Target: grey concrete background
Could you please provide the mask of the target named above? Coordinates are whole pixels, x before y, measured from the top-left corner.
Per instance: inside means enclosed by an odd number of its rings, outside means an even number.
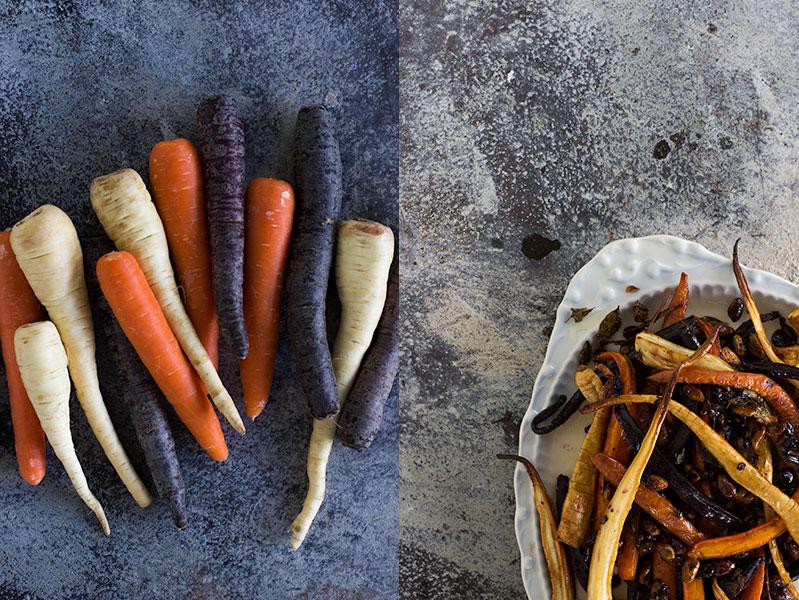
[[[51,202],[66,208],[84,235],[97,231],[87,196],[91,178],[123,166],[133,166],[147,179],[147,158],[153,143],[167,136],[196,137],[195,109],[202,97],[226,91],[237,97],[246,124],[248,176],[290,177],[294,118],[299,105],[327,100],[340,106],[339,136],[345,171],[344,216],[362,215],[397,225],[397,9],[393,2],[280,1],[270,2],[114,2],[36,1],[0,3],[0,228],[9,226],[40,203]],[[328,498],[303,548],[295,555],[287,548],[287,529],[304,498],[306,446],[311,420],[282,340],[271,404],[242,440],[224,425],[232,455],[222,466],[207,459],[181,425],[175,427],[189,502],[189,530],[178,533],[160,503],[143,512],[129,497],[94,440],[77,403],[73,401],[73,433],[90,485],[105,507],[113,533],[107,540],[74,492],[56,459],[50,456],[46,481],[32,490],[17,477],[5,385],[0,390],[0,599],[118,598],[205,599],[264,598],[388,598],[397,596],[398,494],[397,396],[391,402],[381,438],[362,456],[336,445],[330,462]],[[115,380],[101,349],[101,377],[109,404],[114,404]],[[124,407],[113,408],[121,434],[132,440]],[[234,363],[223,360],[223,377],[238,395]]]
[[[795,280],[799,278],[795,195],[799,186],[799,11],[793,3],[586,1],[541,1],[407,0],[401,9],[401,184],[403,364],[401,427],[401,587],[406,598],[523,598],[513,520],[512,465],[493,458],[496,452],[516,449],[515,423],[525,411],[557,306],[572,274],[610,239],[667,232],[701,242],[714,251],[729,254],[735,238],[742,236],[742,262]]]

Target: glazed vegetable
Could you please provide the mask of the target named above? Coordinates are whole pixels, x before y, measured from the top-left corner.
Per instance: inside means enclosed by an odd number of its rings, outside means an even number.
[[[149,493],[133,468],[119,440],[104,403],[99,385],[95,355],[94,331],[83,269],[82,251],[73,223],[65,213],[53,205],[43,205],[13,227],[10,238],[14,253],[25,276],[38,299],[43,304],[56,327],[69,357],[69,369],[79,400],[92,430],[118,475],[139,506],[146,507],[152,502]]]
[[[704,582],[699,579],[685,580],[683,577],[682,585],[683,600],[705,600]]]
[[[740,600],[760,600],[763,591],[765,580],[765,562],[760,562],[754,575],[744,590],[739,596]],[[788,586],[791,588],[793,587],[792,583]]]
[[[637,488],[635,496],[635,503],[644,511],[681,541],[691,546],[695,545],[705,537],[672,503],[661,494],[642,485]],[[599,453],[593,456],[592,461],[601,474],[614,486],[618,486],[626,471],[624,465],[603,454]]]
[[[655,545],[654,551],[652,554],[652,569],[653,587],[657,586],[659,592],[667,598],[677,598],[677,571],[675,562],[674,549],[668,545],[663,540],[659,540]]]
[[[602,451],[606,431],[610,416],[610,410],[596,412],[577,456],[571,477],[562,515],[558,527],[558,538],[564,543],[574,548],[580,548],[585,541],[590,529],[592,513],[597,491],[597,471],[591,458]],[[604,393],[601,382],[594,372],[589,369],[579,369],[575,377],[579,387],[590,401],[600,401]]]
[[[632,581],[636,579],[639,565],[638,532],[638,512],[633,508],[622,531],[621,542],[617,563],[617,570],[619,578],[625,581]],[[595,461],[594,463],[602,477],[606,479]]]
[[[234,99],[228,96],[220,96],[204,100],[198,107],[197,120],[203,162],[210,234],[215,303],[222,331],[227,335],[240,358],[246,358],[249,346],[243,311],[244,250],[245,244],[245,139],[243,125]]]
[[[326,330],[325,301],[332,261],[334,235],[341,203],[341,163],[338,146],[334,134],[333,115],[324,105],[301,108],[297,116],[294,163],[297,217],[287,281],[288,325],[298,376],[313,417],[318,419],[332,416],[338,412],[339,404]]]
[[[767,377],[758,374],[739,372],[710,371],[699,369],[686,369],[680,374],[680,383],[703,384],[709,384],[749,390],[763,397],[774,411],[783,419],[799,429],[799,411],[788,393],[775,382]],[[671,375],[670,371],[663,371],[648,377],[651,382],[661,383],[666,382]]]
[[[689,290],[688,287],[688,278],[686,273],[681,273],[679,282],[673,294],[669,304],[665,312],[662,325],[664,328],[684,320],[687,311]]]
[[[595,545],[599,550],[593,553],[589,572],[588,597],[597,600],[612,600],[611,582],[613,569],[623,526],[631,507],[645,469],[656,443],[667,413],[674,403],[671,399],[681,372],[704,357],[718,338],[718,327],[714,332],[696,352],[677,367],[658,402],[648,430],[628,468],[617,487],[598,532]],[[632,398],[636,396],[626,396],[623,398]]]
[[[180,297],[171,266],[164,229],[154,205],[140,176],[133,169],[124,169],[96,178],[91,185],[91,203],[104,228],[119,250],[130,252],[137,260],[174,334],[216,406],[238,433],[245,434],[244,425],[230,395],[225,388],[186,312]]]
[[[385,404],[390,394],[399,369],[399,284],[398,261],[396,256],[389,275],[385,306],[371,345],[364,359],[357,378],[344,404],[338,420],[337,436],[344,445],[360,450],[368,448],[377,435],[381,426]]]
[[[656,447],[653,451],[649,464],[649,469],[665,478],[672,493],[697,515],[721,525],[727,525],[740,524],[740,519],[700,492],[686,477],[673,460]],[[619,405],[614,408],[614,413],[622,427],[625,435],[632,446],[637,447],[643,439],[644,433],[624,406]],[[690,429],[685,428],[690,434]]]
[[[126,405],[137,437],[159,496],[166,505],[176,526],[180,529],[187,528],[187,516],[184,483],[176,454],[173,436],[167,417],[162,394],[121,329],[101,291],[96,272],[96,265],[101,256],[113,251],[113,244],[107,237],[88,239],[84,243],[87,284],[101,333],[107,341],[110,350],[122,397]]]
[[[551,589],[551,599],[556,600],[568,600],[574,598],[574,585],[564,548],[558,540],[556,534],[556,524],[553,508],[545,487],[537,471],[530,461],[520,456],[500,454],[497,458],[514,460],[520,463],[525,467],[532,484],[536,508],[539,519],[540,540],[542,545],[549,573]]]
[[[64,468],[77,493],[99,520],[105,535],[109,535],[110,529],[101,504],[91,492],[74,449],[70,428],[69,406],[70,382],[67,367],[67,356],[55,325],[48,320],[20,326],[14,336],[15,351],[22,381],[49,442]]]
[[[113,252],[100,258],[97,264],[97,275],[102,291],[125,334],[132,344],[141,360],[179,417],[202,447],[214,460],[223,461],[228,458],[228,451],[218,419],[190,365],[181,351],[153,292],[148,285],[143,272],[133,255],[127,252]]]
[[[730,600],[718,583],[718,578],[714,577],[711,584],[713,593],[716,600]]]
[[[20,476],[30,485],[38,485],[44,477],[46,468],[45,436],[35,412],[26,392],[20,376],[14,349],[14,333],[19,326],[42,320],[46,317],[44,310],[31,289],[15,258],[11,247],[9,231],[0,232],[0,340],[5,368],[14,437],[15,450]]]
[[[211,258],[202,171],[199,154],[191,142],[185,139],[157,142],[151,152],[149,162],[150,179],[153,190],[153,200],[163,224],[178,284],[182,290],[186,311],[215,368],[218,366],[218,325],[211,279]]]
[[[280,316],[280,299],[291,234],[294,209],[294,197],[292,187],[285,182],[273,179],[255,179],[250,183],[247,193],[244,312],[250,347],[248,357],[241,362],[240,373],[247,415],[254,419],[262,412],[268,401],[271,388],[278,343]]]
[[[795,333],[799,334],[799,306],[790,312],[787,317],[787,321]]]
[[[670,369],[675,368],[682,361],[688,358],[693,351],[668,341],[650,332],[640,332],[635,339],[635,350],[640,353],[642,362],[648,366],[661,369]],[[696,364],[696,368],[721,371],[733,371],[732,367],[719,357],[709,354]]]
[[[639,449],[618,485],[598,531],[591,560],[587,593],[589,598],[600,600],[612,600],[611,580],[624,522],[630,510],[643,473],[664,421],[677,378],[676,373],[659,403],[647,433]],[[677,367],[678,374],[682,367]]]
[[[729,475],[731,479],[768,504],[786,523],[787,529],[796,540],[799,535],[799,504],[770,483],[733,447],[699,417],[679,403],[672,401],[669,406],[669,411],[689,427],[700,440],[705,448],[710,452]],[[590,410],[598,410],[607,406],[622,403],[656,403],[659,397],[652,395],[637,395],[633,396],[619,396],[586,408]]]
[[[342,223],[339,231],[336,255],[336,282],[341,305],[341,319],[332,354],[332,362],[335,375],[339,405],[343,406],[353,384],[364,356],[370,345],[384,307],[387,291],[388,273],[392,262],[394,249],[394,235],[390,228],[371,221],[355,220]],[[323,419],[315,418],[309,445],[307,469],[309,484],[303,508],[291,527],[291,546],[295,549],[301,545],[324,499],[326,468],[336,429],[336,417]]]

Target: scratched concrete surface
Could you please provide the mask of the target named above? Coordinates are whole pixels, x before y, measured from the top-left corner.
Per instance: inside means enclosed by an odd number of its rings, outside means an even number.
[[[799,277],[799,253],[795,244],[799,153],[799,9],[790,3],[542,1],[407,0],[401,6],[401,184],[403,364],[401,423],[401,587],[406,598],[523,598],[513,520],[512,465],[494,459],[494,453],[516,449],[513,422],[524,414],[557,306],[572,274],[610,239],[666,232],[702,242],[713,251],[729,254],[735,237],[743,236],[742,261],[795,280]]]
[[[87,196],[91,178],[123,166],[133,166],[145,176],[148,152],[156,140],[178,135],[196,139],[195,108],[202,97],[225,91],[237,97],[246,124],[248,176],[291,177],[290,149],[297,107],[326,99],[340,106],[339,138],[345,167],[345,216],[363,215],[397,225],[397,9],[392,2],[279,1],[273,2],[106,2],[53,0],[0,3],[0,228],[9,226],[43,201],[65,207],[83,234],[95,231]],[[304,499],[306,446],[311,420],[282,340],[271,404],[242,440],[224,425],[232,455],[225,464],[212,464],[179,424],[175,428],[189,503],[189,530],[178,533],[160,502],[142,512],[129,497],[99,449],[76,402],[72,404],[73,433],[90,485],[105,507],[113,532],[107,540],[73,491],[56,458],[49,456],[47,479],[35,490],[21,483],[16,472],[5,384],[0,390],[0,599],[120,598],[190,598],[194,600],[248,598],[394,598],[398,592],[398,426],[396,394],[390,404],[380,439],[362,456],[336,445],[329,469],[329,496],[301,552],[294,554],[287,548],[287,528]],[[112,406],[116,382],[100,347],[101,379]],[[133,440],[125,412],[113,409],[123,439]],[[224,360],[223,377],[238,395],[234,363]]]

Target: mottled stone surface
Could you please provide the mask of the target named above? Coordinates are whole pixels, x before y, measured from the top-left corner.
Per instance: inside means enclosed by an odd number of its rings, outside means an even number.
[[[790,278],[799,278],[799,253],[795,246],[799,116],[799,11],[789,4],[669,3],[612,2],[432,1],[403,2],[401,13],[401,226],[403,234],[403,349],[401,487],[401,582],[405,598],[523,598],[513,523],[512,465],[494,459],[495,453],[516,448],[512,421],[523,416],[559,301],[572,274],[610,239],[668,232],[701,242],[712,250],[729,254],[735,238],[742,236],[742,261]]]
[[[327,100],[340,106],[339,134],[345,173],[344,212],[397,224],[397,11],[392,2],[318,2],[314,0],[266,2],[144,2],[47,1],[5,2],[0,7],[0,227],[6,227],[44,201],[66,208],[84,234],[96,231],[87,197],[91,178],[126,165],[138,169],[146,179],[147,156],[155,141],[177,135],[196,139],[195,108],[203,97],[224,91],[236,97],[246,124],[248,176],[290,177],[294,117],[299,105]],[[305,490],[305,454],[311,419],[282,340],[271,404],[242,440],[224,425],[232,457],[220,466],[205,456],[180,424],[175,429],[189,500],[189,530],[178,533],[160,502],[144,512],[130,499],[98,447],[76,402],[72,405],[73,433],[90,484],[105,507],[113,532],[107,540],[74,492],[56,459],[50,455],[46,480],[33,490],[17,477],[5,385],[0,396],[0,598],[192,598],[388,598],[397,596],[398,494],[397,396],[388,408],[383,434],[370,450],[360,456],[336,444],[329,469],[329,496],[303,548],[295,555],[287,547],[287,528],[301,505]],[[116,394],[114,372],[102,356],[101,377],[110,405]],[[133,439],[123,406],[114,411],[122,437]],[[234,362],[224,361],[223,377],[238,395]]]

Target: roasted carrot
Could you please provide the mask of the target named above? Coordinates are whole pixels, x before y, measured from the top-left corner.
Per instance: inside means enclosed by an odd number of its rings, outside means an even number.
[[[659,582],[667,589],[663,590],[666,598],[673,599],[677,599],[677,570],[675,562],[676,559],[674,549],[665,542],[661,540],[655,546],[655,550],[652,556],[652,573],[653,581]]]
[[[18,367],[14,347],[14,332],[22,325],[44,320],[46,313],[34,294],[16,260],[11,247],[9,231],[0,232],[0,341],[6,373],[16,456],[20,475],[27,482],[32,485],[37,485],[44,478],[46,465],[45,435],[35,411],[25,390]]]
[[[219,330],[211,278],[211,258],[201,162],[199,154],[191,142],[185,139],[158,142],[151,151],[149,162],[150,178],[153,190],[153,200],[163,223],[178,283],[182,289],[184,302],[188,315],[215,368],[218,367],[218,340]]]
[[[642,485],[637,488],[635,496],[635,503],[646,513],[676,537],[688,545],[695,545],[705,537],[671,502],[659,493]],[[592,457],[592,462],[598,470],[612,485],[619,485],[626,471],[625,466],[603,454],[597,454]]]
[[[218,419],[202,388],[200,381],[183,353],[139,265],[133,255],[127,252],[112,252],[102,257],[97,263],[97,274],[101,289],[120,325],[146,367],[180,418],[200,444],[214,460],[223,461],[228,457],[228,451]]]
[[[707,338],[708,337],[713,334],[714,327],[704,319],[697,319],[697,325]],[[710,349],[709,354],[719,356],[721,352],[721,345],[717,340]]]
[[[778,413],[781,418],[791,423],[794,427],[799,428],[799,411],[791,397],[786,391],[770,378],[759,374],[730,371],[715,371],[691,368],[682,371],[679,377],[679,383],[706,384],[718,385],[750,390],[763,397],[774,411]],[[671,376],[672,371],[662,371],[649,377],[649,380],[660,383],[666,383]]]
[[[637,545],[638,543],[638,519],[639,515],[637,510],[633,510],[628,517],[627,521],[622,532],[621,545],[617,561],[617,568],[619,576],[623,581],[631,581],[635,579],[638,570],[639,554]]]
[[[688,278],[686,273],[681,273],[680,280],[676,289],[666,309],[662,324],[664,328],[683,320],[685,318],[687,310],[689,289],[688,288]]]
[[[683,600],[705,600],[704,580],[700,579],[688,579],[683,575],[682,583]]]
[[[268,402],[276,359],[280,317],[280,300],[291,235],[294,209],[294,197],[292,188],[288,183],[273,179],[258,178],[252,181],[248,188],[246,198],[246,224],[245,245],[244,308],[245,323],[249,338],[249,355],[241,361],[240,372],[246,411],[253,420],[261,413]]]
[[[765,579],[765,562],[761,562],[751,581],[738,598],[741,600],[760,600],[763,590]]]
[[[629,464],[631,449],[624,438],[621,427],[615,415],[611,415],[603,449],[603,453],[624,464]],[[622,389],[624,394],[634,394],[636,386],[634,368],[630,360],[625,356],[617,352],[603,352],[595,356],[596,363],[614,362],[617,367]],[[606,511],[610,500],[601,472],[597,484],[598,484],[594,517],[594,528],[598,529],[600,522]],[[631,406],[632,414],[635,414],[636,407]]]

